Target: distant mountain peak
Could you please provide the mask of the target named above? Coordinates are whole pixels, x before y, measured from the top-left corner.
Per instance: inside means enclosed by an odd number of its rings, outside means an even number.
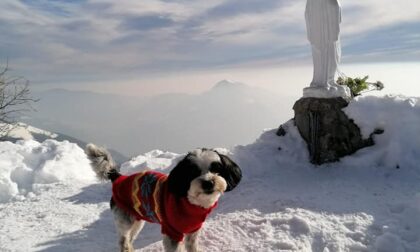
[[[246,85],[242,83],[230,80],[227,80],[225,79],[220,81],[212,88],[215,89],[224,89],[229,88],[229,89],[233,88],[237,88],[246,87]]]

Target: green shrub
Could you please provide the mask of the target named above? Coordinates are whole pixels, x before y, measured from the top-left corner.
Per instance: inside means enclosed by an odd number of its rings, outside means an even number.
[[[371,91],[374,90],[381,90],[385,87],[384,86],[380,81],[375,82],[375,83],[370,82],[366,82],[369,77],[370,76],[366,76],[363,78],[359,78],[359,77],[352,79],[354,78],[346,77],[339,77],[337,80],[337,84],[341,85],[345,85],[348,86],[351,91],[353,97],[360,95],[365,92]]]

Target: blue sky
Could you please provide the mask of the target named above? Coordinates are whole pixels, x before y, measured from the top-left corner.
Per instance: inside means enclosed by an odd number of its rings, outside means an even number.
[[[131,81],[149,76],[161,76],[171,73],[188,73],[233,68],[272,67],[310,62],[310,52],[305,32],[304,12],[305,0],[149,0],[71,0],[1,0],[0,5],[0,62],[5,63],[7,59],[14,72],[24,76],[35,85],[52,87],[63,85],[72,85],[103,82]],[[420,5],[417,0],[341,0],[343,14],[342,31],[343,63],[372,62],[405,62],[420,61]]]

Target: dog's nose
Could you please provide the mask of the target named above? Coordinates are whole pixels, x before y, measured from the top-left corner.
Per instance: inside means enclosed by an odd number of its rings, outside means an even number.
[[[214,186],[214,181],[210,180],[202,180],[201,184],[203,189],[203,190],[208,191],[209,191],[213,190]]]

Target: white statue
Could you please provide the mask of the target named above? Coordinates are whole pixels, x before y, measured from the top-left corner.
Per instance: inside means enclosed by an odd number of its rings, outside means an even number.
[[[313,79],[309,87],[305,88],[303,92],[304,97],[330,98],[335,97],[350,97],[350,91],[348,87],[337,84],[334,79],[338,64],[340,60],[341,52],[339,37],[341,17],[341,8],[338,0],[307,0],[305,15],[308,39],[311,43],[314,68],[314,72]]]

